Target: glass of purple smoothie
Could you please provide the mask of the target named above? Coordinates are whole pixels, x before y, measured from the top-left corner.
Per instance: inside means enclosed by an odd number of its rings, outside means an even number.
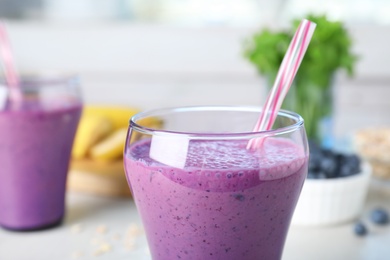
[[[55,226],[61,223],[65,209],[65,189],[69,162],[73,141],[82,109],[82,101],[77,77],[41,76],[33,76],[20,78],[20,89],[22,93],[22,99],[17,103],[9,101],[5,103],[0,113],[0,163],[1,167],[0,174],[0,225],[6,229],[23,231],[43,229]]]
[[[127,179],[144,226],[153,260],[194,259],[252,260],[261,259],[281,259],[284,245],[291,219],[307,173],[308,148],[303,119],[297,114],[286,111],[279,112],[273,130],[260,132],[251,132],[262,109],[251,107],[189,107],[153,110],[138,114],[131,119],[124,154],[124,163]],[[163,121],[163,129],[151,129],[142,125],[143,120],[152,117]],[[261,143],[252,150],[247,149],[248,141],[254,138],[261,138]]]

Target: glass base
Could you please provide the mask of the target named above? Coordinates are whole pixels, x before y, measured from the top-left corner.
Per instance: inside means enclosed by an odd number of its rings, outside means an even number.
[[[50,229],[61,225],[63,221],[63,217],[60,218],[60,219],[56,221],[51,223],[38,226],[30,227],[24,227],[18,228],[20,227],[14,228],[16,227],[11,227],[4,225],[0,224],[1,227],[5,229],[10,231],[21,232],[25,232],[40,231]]]

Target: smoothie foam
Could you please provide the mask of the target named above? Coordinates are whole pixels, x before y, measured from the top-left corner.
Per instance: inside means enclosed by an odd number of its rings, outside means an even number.
[[[58,100],[50,106],[41,104],[37,101],[27,101],[18,109],[6,109],[0,112],[0,163],[1,167],[0,176],[0,225],[10,229],[20,230],[37,229],[55,224],[62,219],[64,212],[64,198],[66,179],[72,144],[81,112],[81,104],[75,101],[63,100]]]
[[[154,260],[177,259],[280,259],[286,233],[307,172],[307,158],[302,149],[285,139],[266,138],[261,151],[253,152],[246,149],[246,141],[207,141],[192,140],[189,146],[186,164],[183,169],[173,168],[155,161],[149,157],[150,140],[141,141],[131,146],[127,151],[125,160],[126,174],[138,209],[143,219],[152,256]]]

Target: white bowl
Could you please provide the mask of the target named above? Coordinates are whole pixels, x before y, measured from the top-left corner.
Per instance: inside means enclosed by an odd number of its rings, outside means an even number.
[[[362,210],[364,205],[369,185],[371,173],[371,166],[367,163],[363,163],[361,172],[352,176],[332,179],[307,179],[304,185],[292,219],[292,225],[310,226],[331,225],[338,224],[352,220],[358,217]]]

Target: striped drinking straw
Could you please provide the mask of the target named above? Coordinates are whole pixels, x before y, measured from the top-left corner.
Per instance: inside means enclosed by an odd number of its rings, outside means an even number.
[[[0,55],[3,66],[4,74],[6,82],[9,88],[9,100],[13,103],[19,103],[22,98],[21,92],[19,88],[19,77],[15,66],[13,57],[11,47],[8,36],[6,26],[4,22],[0,21]]]
[[[283,101],[294,79],[313,34],[316,26],[316,24],[308,20],[304,19],[300,24],[291,42],[280,67],[273,86],[267,98],[261,114],[254,128],[253,132],[271,130]],[[247,147],[249,149],[253,149],[262,143],[262,138],[257,138],[249,140]]]

